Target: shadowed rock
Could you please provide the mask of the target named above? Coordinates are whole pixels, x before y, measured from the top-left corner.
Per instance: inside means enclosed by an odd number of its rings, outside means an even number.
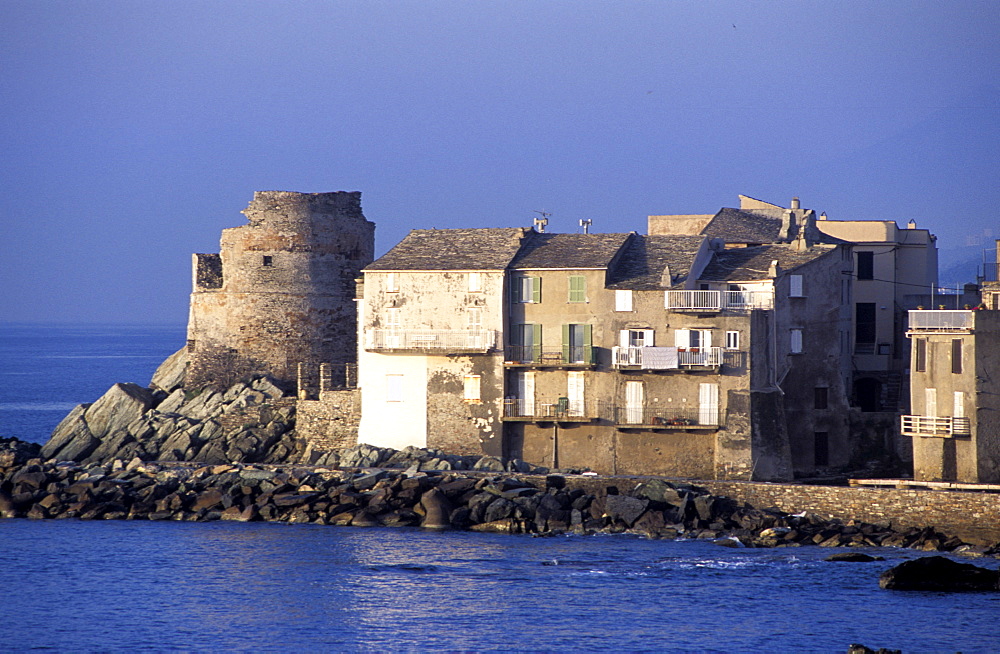
[[[1000,572],[965,563],[959,563],[940,556],[930,556],[904,562],[882,573],[879,579],[880,588],[895,590],[960,592],[975,591],[1000,591]]]

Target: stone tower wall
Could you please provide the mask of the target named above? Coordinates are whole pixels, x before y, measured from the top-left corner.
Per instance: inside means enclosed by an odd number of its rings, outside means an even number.
[[[187,344],[191,361],[187,381],[188,386],[211,384],[223,386],[253,373],[267,373],[290,390],[295,388],[297,364],[347,363],[356,361],[356,310],[354,300],[354,280],[374,256],[374,225],[363,217],[359,192],[305,193],[267,191],[257,192],[245,211],[250,224],[223,230],[220,254],[195,254],[193,260],[194,287],[191,299]]]

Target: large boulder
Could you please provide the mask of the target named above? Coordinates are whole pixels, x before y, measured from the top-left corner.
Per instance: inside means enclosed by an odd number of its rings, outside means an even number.
[[[99,439],[126,430],[130,423],[139,418],[155,404],[150,390],[133,383],[116,383],[103,396],[87,409],[84,418],[92,434]]]
[[[959,592],[966,591],[1000,591],[1000,571],[992,570],[965,563],[956,562],[941,556],[928,556],[904,562],[882,573],[879,579],[879,584],[882,589],[901,590]]]
[[[150,386],[155,389],[170,393],[183,386],[188,363],[187,348],[183,347],[162,362],[153,375]]]
[[[86,457],[100,445],[100,441],[91,432],[85,419],[86,412],[91,405],[86,403],[76,406],[57,426],[48,440],[41,449],[40,456],[49,459],[78,460]]]

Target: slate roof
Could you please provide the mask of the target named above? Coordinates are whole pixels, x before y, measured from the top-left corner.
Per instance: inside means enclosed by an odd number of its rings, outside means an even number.
[[[582,234],[563,234],[531,232],[510,267],[520,269],[570,268],[589,269],[607,268],[630,235],[622,233]]]
[[[652,290],[665,289],[677,284],[682,284],[686,279],[695,256],[705,238],[701,236],[657,235],[633,235],[621,257],[609,273],[607,287],[611,289]],[[661,276],[668,265],[673,282],[665,284]]]
[[[508,267],[521,246],[526,230],[522,228],[468,228],[470,229],[413,230],[399,243],[377,260],[363,270],[502,270]]]
[[[787,245],[778,244],[741,248],[733,248],[715,252],[711,260],[699,278],[706,281],[741,281],[766,278],[772,261],[776,259],[782,271],[789,271],[812,261],[832,251],[835,246],[815,246],[806,250],[798,251]]]
[[[733,208],[722,208],[707,224],[700,233],[713,238],[720,238],[729,243],[774,243],[778,241],[782,223],[782,219]]]

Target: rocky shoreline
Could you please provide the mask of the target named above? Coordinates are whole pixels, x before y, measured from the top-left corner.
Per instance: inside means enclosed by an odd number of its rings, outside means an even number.
[[[102,464],[28,458],[33,448],[10,441],[0,451],[0,517],[39,519],[105,519],[202,521],[231,520],[362,526],[402,526],[532,535],[627,533],[653,538],[699,538],[732,547],[794,547],[812,544],[825,547],[890,546],[973,555],[1000,555],[1000,548],[977,548],[930,528],[895,531],[888,525],[825,520],[806,513],[793,515],[741,505],[726,497],[714,496],[695,485],[656,479],[427,469],[418,458],[362,445],[339,453],[340,460],[381,460],[386,467],[333,467],[232,463],[209,465],[187,462],[112,461]],[[423,458],[440,461],[424,450]]]

